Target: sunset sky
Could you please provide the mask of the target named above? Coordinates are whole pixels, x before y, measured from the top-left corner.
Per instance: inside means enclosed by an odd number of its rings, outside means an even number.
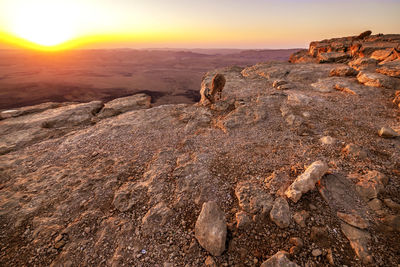
[[[124,47],[141,48],[149,47],[194,48],[282,48],[306,47],[310,41],[356,34],[369,29],[376,33],[400,33],[400,0],[344,0],[340,1],[316,0],[205,0],[201,1],[179,0],[0,0],[0,47],[10,47],[9,43],[25,44],[26,39],[33,46],[37,44],[50,47],[62,47],[64,43],[85,48],[120,48]]]

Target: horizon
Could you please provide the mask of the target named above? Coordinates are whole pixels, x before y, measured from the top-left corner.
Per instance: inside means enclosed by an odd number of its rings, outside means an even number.
[[[282,1],[271,0],[267,1],[255,0],[249,1],[239,0],[233,3],[224,0],[214,3],[208,0],[201,3],[175,0],[166,3],[160,0],[152,0],[133,3],[125,0],[117,0],[113,2],[88,0],[83,1],[73,0],[38,0],[33,3],[27,0],[0,0],[0,48],[24,47],[47,50],[76,49],[114,49],[118,48],[147,49],[151,48],[184,49],[278,49],[306,48],[311,41],[344,36],[353,36],[370,29],[374,34],[381,33],[387,34],[396,33],[400,27],[398,16],[400,9],[400,2],[392,0],[376,1],[351,0],[347,1],[288,0]]]

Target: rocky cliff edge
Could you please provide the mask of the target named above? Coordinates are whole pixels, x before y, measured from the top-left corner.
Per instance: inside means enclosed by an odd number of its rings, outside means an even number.
[[[259,266],[398,266],[400,245],[400,150],[399,83],[399,35],[369,35],[312,42],[309,50],[292,55],[291,61],[305,64],[266,62],[248,68],[232,67],[211,71],[204,76],[202,87],[208,86],[216,72],[223,74],[227,80],[221,100],[212,105],[167,105],[151,108],[150,98],[143,94],[104,103],[98,101],[87,103],[50,103],[1,112],[0,131],[0,264],[10,266]]]

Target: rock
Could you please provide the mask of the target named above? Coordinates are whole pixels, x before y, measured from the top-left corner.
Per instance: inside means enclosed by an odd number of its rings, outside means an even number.
[[[126,97],[118,98],[106,103],[101,111],[98,115],[99,118],[106,118],[124,113],[130,111],[140,109],[145,109],[151,107],[151,97],[145,94],[137,94],[130,96]]]
[[[246,228],[250,225],[251,221],[250,217],[246,212],[242,211],[236,213],[236,222],[237,228],[242,229]]]
[[[358,146],[357,146],[354,144],[348,144],[342,151],[346,156],[353,157],[357,157],[361,159],[363,159],[367,157],[367,155],[366,151],[365,151]]]
[[[394,78],[389,77],[379,73],[360,71],[360,72],[357,76],[358,81],[363,84],[367,86],[374,87],[381,87],[391,89],[396,89],[399,84],[399,82]]]
[[[320,142],[325,145],[332,145],[336,143],[336,139],[331,137],[332,136],[325,136],[320,138]]]
[[[387,215],[387,216],[383,218],[382,223],[390,227],[391,230],[394,231],[400,232],[400,215]]]
[[[379,194],[383,192],[385,186],[388,182],[388,178],[383,174],[379,172],[375,171],[370,171],[365,175],[364,175],[360,181],[356,184],[356,190],[359,195],[365,200],[368,201],[372,199],[377,198]]]
[[[47,113],[43,118],[41,125],[44,128],[57,128],[61,127],[74,126],[86,123],[90,123],[92,118],[102,109],[103,105],[102,101],[92,101],[92,102],[80,104],[72,105],[60,108],[47,110],[45,112]]]
[[[311,229],[310,238],[313,242],[323,244],[329,241],[329,234],[328,230],[326,226],[320,226],[322,227],[317,226],[313,226]]]
[[[314,257],[318,257],[318,256],[322,255],[322,251],[319,249],[314,249],[313,251],[312,249],[312,254]]]
[[[288,90],[293,89],[294,86],[292,85],[287,83],[287,84],[280,85],[275,88],[278,90]]]
[[[356,190],[359,195],[366,201],[368,201],[372,199],[377,198],[379,194],[383,191],[383,186],[380,184],[375,183],[368,181],[361,181],[356,184]]]
[[[72,103],[61,103],[47,102],[45,103],[39,104],[37,105],[18,108],[17,109],[1,111],[0,114],[0,120],[3,119],[12,118],[16,117],[35,113],[39,113],[49,109],[52,109],[64,106],[71,104]]]
[[[260,267],[298,267],[300,266],[293,262],[288,259],[288,253],[284,251],[279,251],[274,255],[268,259],[269,260],[263,262]]]
[[[171,209],[167,207],[165,203],[164,202],[160,202],[155,206],[148,210],[148,211],[142,219],[142,226],[145,231],[154,231],[159,227],[163,226],[170,220],[173,213]]]
[[[354,39],[356,39],[361,40],[359,39],[363,39],[371,35],[372,33],[372,31],[368,30],[364,32],[363,32]]]
[[[204,264],[206,267],[217,267],[217,265],[214,259],[212,258],[214,257],[208,256],[205,261]]]
[[[353,95],[357,95],[357,93],[355,92],[349,87],[339,84],[335,84],[334,89],[335,89],[342,92],[348,93]]]
[[[275,201],[272,209],[270,213],[270,217],[273,222],[281,228],[285,228],[289,226],[290,224],[291,218],[290,209],[288,204],[285,198],[278,197]]]
[[[354,226],[361,229],[365,229],[368,228],[369,225],[367,221],[366,221],[361,217],[355,214],[348,214],[340,212],[337,212],[337,216],[342,220],[350,225]]]
[[[393,102],[396,106],[397,104],[400,109],[400,91],[396,91],[395,94],[393,101]]]
[[[309,54],[308,50],[304,49],[292,54],[289,59],[289,62],[292,63],[313,63],[317,62],[317,60]]]
[[[333,255],[332,250],[330,247],[327,251],[327,255],[326,256],[328,261],[330,265],[335,265],[334,259]]]
[[[288,82],[284,80],[275,80],[273,83],[273,87],[275,88],[279,88],[277,87],[287,84]]]
[[[286,196],[296,203],[301,197],[305,193],[311,190],[315,187],[315,183],[328,171],[328,167],[326,163],[322,161],[316,161],[309,166],[303,174],[297,177],[295,181],[291,184],[285,193]]]
[[[318,57],[319,63],[334,63],[332,62],[339,63],[343,63],[348,61],[350,57],[350,55],[343,52],[328,52],[324,53],[319,53]]]
[[[293,245],[297,247],[298,247],[302,248],[304,243],[303,244],[303,240],[301,238],[297,237],[294,237],[290,238],[289,242]]]
[[[241,209],[251,214],[256,214],[260,213],[264,215],[268,214],[272,208],[273,204],[273,197],[256,184],[251,182],[241,182],[237,185],[235,190],[235,194],[239,202]]]
[[[225,244],[227,232],[226,222],[225,215],[218,206],[216,202],[211,201],[203,204],[201,212],[196,222],[195,229],[195,236],[201,246],[214,256],[220,256],[225,249]]]
[[[348,65],[358,71],[364,70],[368,70],[373,71],[376,69],[378,63],[377,60],[370,58],[358,58],[354,60],[349,62]]]
[[[278,171],[274,171],[271,175],[265,178],[264,182],[265,186],[269,191],[272,194],[283,195],[284,192],[289,184],[289,177],[287,173],[286,172]]]
[[[382,210],[382,201],[377,198],[375,198],[373,199],[368,202],[368,206],[373,210],[376,212]]]
[[[371,237],[369,233],[349,225],[345,223],[342,223],[341,226],[342,231],[346,237],[350,242],[351,246],[355,252],[357,256],[361,259],[364,264],[369,264],[373,263],[373,259],[368,250],[368,243]]]
[[[376,72],[389,76],[397,78],[400,78],[400,59],[397,60],[383,63],[376,69]]]
[[[306,227],[306,220],[308,219],[309,215],[309,213],[307,211],[303,210],[299,212],[296,212],[293,216],[294,221],[299,225],[302,227]]]
[[[387,198],[388,199],[384,199],[384,201],[385,205],[391,209],[399,212],[400,210],[400,204],[395,202],[391,199]]]
[[[399,137],[400,135],[400,134],[393,130],[392,128],[388,127],[383,127],[378,131],[378,135],[385,138],[392,138]]]
[[[358,73],[359,72],[351,67],[347,66],[341,66],[331,69],[331,70],[329,75],[332,76],[346,77],[351,76],[356,76]]]
[[[375,59],[378,61],[382,61],[388,58],[394,51],[394,49],[386,49],[384,50],[379,50],[375,51],[371,54],[370,58]]]

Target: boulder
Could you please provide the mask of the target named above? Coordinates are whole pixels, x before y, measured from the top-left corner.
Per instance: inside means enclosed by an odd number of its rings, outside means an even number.
[[[393,130],[392,128],[388,127],[383,127],[378,131],[378,135],[385,138],[392,138],[399,137],[400,135],[400,134]]]
[[[165,203],[161,202],[149,209],[148,211],[142,219],[142,229],[143,229],[148,232],[153,231],[158,228],[163,226],[170,220],[173,213],[171,209],[167,207]]]
[[[332,62],[338,63],[342,63],[346,62],[350,59],[350,55],[343,52],[328,52],[324,53],[319,53],[318,56],[319,63],[334,63]]]
[[[397,60],[388,62],[379,65],[377,69],[376,68],[376,72],[389,76],[397,78],[400,78],[400,59]]]
[[[260,267],[300,267],[294,262],[290,261],[288,257],[288,253],[284,251],[280,251],[278,252],[267,260],[262,263]]]
[[[285,195],[289,198],[294,202],[296,202],[300,199],[303,194],[311,190],[315,187],[315,183],[320,180],[323,175],[328,171],[328,167],[326,163],[322,161],[316,161],[309,166],[304,173],[297,177],[295,181],[291,184],[285,193]]]
[[[399,85],[399,81],[398,81],[394,78],[389,77],[383,74],[370,72],[360,71],[360,72],[357,76],[358,81],[363,84],[367,86],[374,87],[381,87],[391,89],[395,89]]]
[[[341,223],[341,228],[343,233],[350,242],[350,244],[357,256],[361,259],[364,264],[369,264],[373,263],[373,259],[368,250],[368,244],[371,237],[369,233],[368,232],[349,225],[345,223]]]
[[[279,197],[275,199],[275,201],[272,209],[270,213],[270,217],[273,222],[281,228],[285,228],[289,226],[291,221],[291,217],[290,210],[288,203],[285,198]]]
[[[347,66],[339,66],[341,67],[336,67],[332,69],[331,70],[329,75],[332,76],[346,77],[351,76],[356,76],[358,73],[358,71],[351,67]]]
[[[346,156],[351,157],[357,157],[361,159],[363,159],[367,157],[367,152],[365,151],[360,147],[354,144],[348,144],[342,151]]]
[[[368,222],[361,217],[355,214],[349,214],[341,212],[337,212],[337,216],[342,220],[350,225],[361,229],[365,229],[369,226]]]
[[[391,54],[396,50],[392,49],[386,49],[384,50],[379,50],[375,51],[371,54],[370,58],[375,59],[378,61],[382,61],[386,59],[391,56]]]
[[[151,107],[151,97],[145,94],[137,94],[130,96],[126,97],[118,98],[106,103],[104,107],[98,115],[99,118],[105,118],[121,114],[130,111],[140,109],[145,109]]]
[[[201,246],[214,256],[220,256],[223,252],[225,250],[225,246],[227,231],[225,215],[219,207],[215,201],[211,201],[203,204],[201,212],[196,222],[195,227],[195,236]]]
[[[356,58],[348,63],[349,66],[358,71],[365,70],[371,70],[371,71],[376,69],[378,61],[376,59],[368,58]]]
[[[242,182],[237,185],[235,190],[235,194],[239,202],[241,209],[251,214],[258,214],[260,213],[264,215],[268,214],[272,208],[273,204],[273,196],[266,192],[259,186],[255,183],[249,182]]]

